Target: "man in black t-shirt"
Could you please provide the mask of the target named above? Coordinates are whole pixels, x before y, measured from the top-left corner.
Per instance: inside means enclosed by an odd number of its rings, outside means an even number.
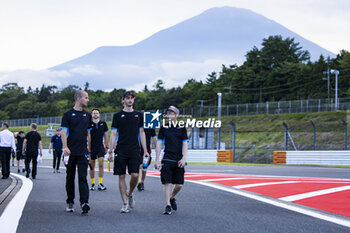
[[[25,170],[25,165],[24,161],[25,157],[22,153],[23,147],[23,145],[25,134],[23,131],[19,131],[16,137],[15,136],[16,148],[16,152],[17,163],[18,173],[20,173],[20,161],[23,161],[23,167],[22,172],[26,171]]]
[[[107,153],[108,147],[108,127],[106,122],[100,120],[100,113],[99,109],[93,109],[91,113],[92,113],[92,122],[90,127],[92,131],[89,131],[90,143],[91,141],[90,150],[90,171],[91,185],[90,190],[95,190],[95,160],[98,159],[99,169],[99,179],[98,190],[104,191],[107,188],[103,185],[104,165],[104,157]]]
[[[167,111],[167,116],[168,120],[171,125],[166,127],[161,127],[158,134],[158,140],[156,150],[156,157],[155,168],[158,168],[161,149],[164,141],[164,155],[162,160],[161,177],[161,181],[164,186],[164,190],[166,206],[165,209],[164,214],[168,215],[171,214],[171,209],[177,211],[177,206],[176,202],[175,197],[181,189],[184,183],[184,177],[187,154],[188,146],[188,139],[187,132],[185,127],[180,127],[177,123],[177,118],[179,114],[179,110],[175,106],[170,106]],[[171,185],[174,184],[172,191],[171,190]]]
[[[109,161],[113,160],[112,150],[116,142],[114,165],[114,174],[119,176],[119,188],[123,204],[120,212],[125,213],[129,212],[129,207],[133,208],[135,204],[134,199],[132,195],[138,181],[139,168],[141,163],[140,146],[142,146],[145,152],[144,155],[148,154],[146,147],[146,140],[143,125],[143,117],[140,112],[134,111],[133,106],[135,96],[132,92],[128,91],[123,94],[122,101],[124,106],[123,110],[115,114],[114,114],[112,123],[109,155]],[[126,168],[128,168],[128,172],[131,176],[129,189],[127,194],[126,175]],[[118,131],[118,139],[115,138]]]
[[[156,134],[155,129],[144,129],[146,138],[146,145],[148,154],[150,155],[148,161],[147,167],[144,168],[142,163],[139,171],[139,179],[137,187],[139,191],[143,191],[144,189],[144,184],[146,176],[147,170],[147,169],[151,163],[152,159],[151,154],[151,140],[152,138],[155,146],[157,143],[157,138]],[[141,156],[143,156],[143,150],[141,146]],[[143,157],[142,160],[143,162]]]
[[[82,210],[82,214],[87,214],[90,209],[88,202],[89,198],[89,189],[87,181],[87,172],[89,155],[88,148],[88,130],[91,130],[91,114],[83,110],[83,107],[86,107],[89,101],[88,93],[79,89],[74,95],[75,103],[74,107],[63,114],[61,126],[62,130],[61,134],[63,147],[63,152],[65,157],[69,156],[67,166],[66,185],[67,199],[66,201],[67,205],[66,212],[74,212],[74,207],[73,209],[75,194],[75,180],[76,166],[78,169],[78,177],[80,198],[80,202]]]
[[[27,133],[24,140],[23,144],[22,153],[26,155],[25,163],[26,171],[26,177],[28,178],[31,171],[30,167],[29,167],[31,160],[32,162],[32,179],[36,179],[37,169],[37,167],[38,147],[40,147],[40,155],[42,158],[42,143],[40,134],[37,131],[37,125],[33,122],[30,126],[30,132]]]

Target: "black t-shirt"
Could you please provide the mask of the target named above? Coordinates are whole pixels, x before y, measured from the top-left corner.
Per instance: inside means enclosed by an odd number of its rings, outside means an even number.
[[[67,145],[70,151],[71,151],[71,155],[87,155],[88,153],[87,144],[88,130],[91,130],[90,126],[91,126],[92,119],[91,114],[85,111],[86,110],[81,111],[77,111],[72,108],[72,109],[64,113],[62,119],[61,128],[67,129]]]
[[[158,140],[163,141],[165,145],[163,161],[176,162],[177,162],[182,159],[183,156],[182,151],[183,142],[188,141],[188,139],[187,132],[185,127],[169,127],[167,128],[161,127],[158,134]]]
[[[100,121],[97,123],[92,122],[90,127],[91,129],[90,133],[91,135],[91,152],[97,152],[103,148],[104,148],[103,143],[103,138],[105,133],[108,132],[108,127],[105,121]]]
[[[156,133],[154,129],[144,129],[145,134],[146,138],[146,144],[148,153],[151,154],[151,138],[156,136]],[[143,149],[141,146],[141,155],[143,155],[144,151],[143,153]]]
[[[35,131],[31,131],[26,134],[25,139],[27,140],[26,147],[26,153],[38,153],[38,148],[40,140],[41,142],[41,137],[39,133]]]
[[[143,125],[143,117],[141,113],[136,111],[130,112],[121,111],[115,114],[114,114],[111,128],[116,129],[118,133],[117,142],[115,153],[119,153],[121,151],[129,151],[136,150],[140,152],[140,145],[139,130]]]
[[[22,138],[21,136],[17,136],[16,138],[17,142],[16,147],[17,151],[20,151],[21,152],[23,148],[24,137]]]

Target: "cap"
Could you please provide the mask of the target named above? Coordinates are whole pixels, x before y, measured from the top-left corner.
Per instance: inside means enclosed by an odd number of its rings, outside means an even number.
[[[61,131],[61,128],[57,128],[56,131]]]
[[[180,112],[179,109],[174,106],[170,106],[170,107],[167,108],[169,109],[166,109],[172,111],[176,113],[176,115],[179,115]]]
[[[130,91],[126,91],[125,93],[124,91],[123,98],[123,99],[129,95],[130,95],[134,98],[136,95]]]

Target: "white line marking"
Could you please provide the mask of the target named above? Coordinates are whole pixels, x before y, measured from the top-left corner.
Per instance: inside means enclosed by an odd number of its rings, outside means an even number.
[[[249,198],[269,204],[279,207],[283,208],[316,218],[334,223],[348,227],[350,227],[350,220],[345,219],[337,216],[308,209],[301,206],[300,207],[295,204],[290,203],[286,202],[284,203],[281,201],[268,198],[241,190],[223,186],[212,183],[197,181],[190,180],[186,182],[190,182],[218,189],[220,190],[229,192]]]
[[[281,182],[273,182],[259,183],[247,184],[243,185],[233,186],[232,187],[241,189],[246,188],[262,186],[272,185],[283,184],[295,183],[299,183],[301,181],[283,181]]]
[[[344,186],[340,187],[332,188],[316,191],[305,193],[294,195],[283,197],[278,199],[285,201],[289,201],[290,202],[299,200],[312,197],[328,194],[336,192],[348,190],[350,189],[350,185],[348,186]]]
[[[191,177],[196,177],[205,176],[203,175],[186,175],[185,173],[184,177],[186,178]]]
[[[17,174],[11,173],[11,175],[16,176],[16,177],[21,179],[22,181],[22,186],[18,192],[12,199],[8,204],[0,218],[0,228],[2,232],[11,233],[15,233],[17,230],[18,225],[24,208],[29,195],[32,189],[33,184],[31,180],[22,176]]]
[[[232,177],[230,178],[222,178],[210,179],[200,180],[203,181],[208,182],[217,181],[232,180],[236,180],[247,179],[245,178]]]

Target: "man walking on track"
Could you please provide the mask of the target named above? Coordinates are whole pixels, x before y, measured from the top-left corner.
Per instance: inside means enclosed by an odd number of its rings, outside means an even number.
[[[12,149],[16,154],[16,147],[13,133],[8,130],[9,126],[6,122],[2,124],[2,129],[3,129],[0,133],[0,158],[2,166],[2,179],[7,179],[10,175],[10,167],[11,153]]]
[[[113,160],[112,149],[115,145],[117,137],[117,142],[115,150],[114,169],[114,174],[119,176],[119,190],[123,204],[120,212],[125,213],[129,212],[129,207],[133,208],[135,204],[133,193],[138,181],[139,168],[141,163],[140,146],[142,146],[144,151],[144,155],[148,154],[146,146],[146,140],[143,125],[143,117],[141,113],[134,111],[133,106],[136,95],[129,91],[123,93],[122,102],[124,106],[123,110],[115,114],[114,114],[112,123],[109,156],[109,161]],[[126,177],[126,168],[128,168],[128,172],[131,176],[129,189],[127,192]],[[118,133],[118,139],[117,136],[117,131]]]
[[[88,93],[79,89],[74,95],[75,103],[74,107],[63,114],[61,126],[62,130],[61,135],[62,139],[64,156],[68,157],[67,171],[66,178],[67,205],[66,212],[74,212],[74,207],[73,209],[75,194],[75,180],[76,166],[78,169],[78,177],[80,198],[80,202],[82,210],[82,214],[87,214],[90,209],[88,202],[89,200],[89,189],[87,181],[87,172],[89,155],[88,146],[88,130],[91,130],[91,115],[82,108],[87,106],[89,101]]]
[[[155,168],[158,169],[160,154],[163,143],[164,142],[165,146],[164,151],[164,155],[162,160],[161,177],[161,181],[164,186],[164,190],[165,198],[166,205],[164,213],[166,215],[171,215],[171,208],[175,211],[177,210],[177,205],[175,197],[180,191],[184,183],[184,177],[186,161],[188,146],[188,139],[187,132],[185,127],[180,127],[177,123],[177,118],[179,114],[179,110],[175,106],[170,106],[167,111],[167,116],[168,120],[171,125],[166,127],[161,127],[159,131],[157,144],[156,151],[156,157]],[[174,186],[172,190],[171,189],[172,183]]]
[[[103,191],[107,189],[102,183],[103,182],[104,168],[104,157],[108,150],[108,127],[106,122],[100,120],[100,113],[99,109],[92,109],[92,122],[90,127],[92,131],[89,131],[90,145],[91,156],[90,161],[90,171],[91,185],[90,190],[95,190],[95,162],[98,158],[99,170],[99,177],[98,190]]]
[[[56,135],[54,135],[51,139],[51,141],[49,147],[49,153],[51,153],[51,148],[53,148],[53,173],[58,172],[56,173],[60,173],[59,166],[60,168],[60,162],[62,154],[62,145],[61,134],[61,128],[57,128],[59,129],[56,129]]]
[[[33,122],[30,126],[30,132],[27,133],[24,140],[23,145],[22,153],[26,155],[25,163],[26,169],[26,177],[29,178],[30,172],[32,175],[32,179],[36,179],[37,169],[38,148],[39,146],[40,148],[40,155],[42,158],[42,143],[40,134],[37,131],[37,125]],[[32,171],[30,168],[30,163],[32,160]]]
[[[23,131],[19,131],[15,139],[16,143],[16,148],[17,148],[16,152],[17,164],[18,173],[20,173],[20,162],[22,159],[23,163],[22,162],[23,166],[22,172],[25,172],[25,164],[24,159],[25,161],[25,157],[22,153],[23,148],[23,144],[25,135]]]
[[[151,163],[152,159],[151,154],[151,137],[153,140],[155,146],[157,144],[157,140],[156,133],[154,129],[144,129],[146,138],[147,150],[148,154],[150,155],[149,158],[148,162],[147,167],[145,167],[142,165],[140,166],[139,177],[139,181],[137,187],[139,191],[143,191],[144,189],[144,184],[146,176],[147,170],[147,169]],[[141,156],[143,156],[143,150],[141,147]]]

